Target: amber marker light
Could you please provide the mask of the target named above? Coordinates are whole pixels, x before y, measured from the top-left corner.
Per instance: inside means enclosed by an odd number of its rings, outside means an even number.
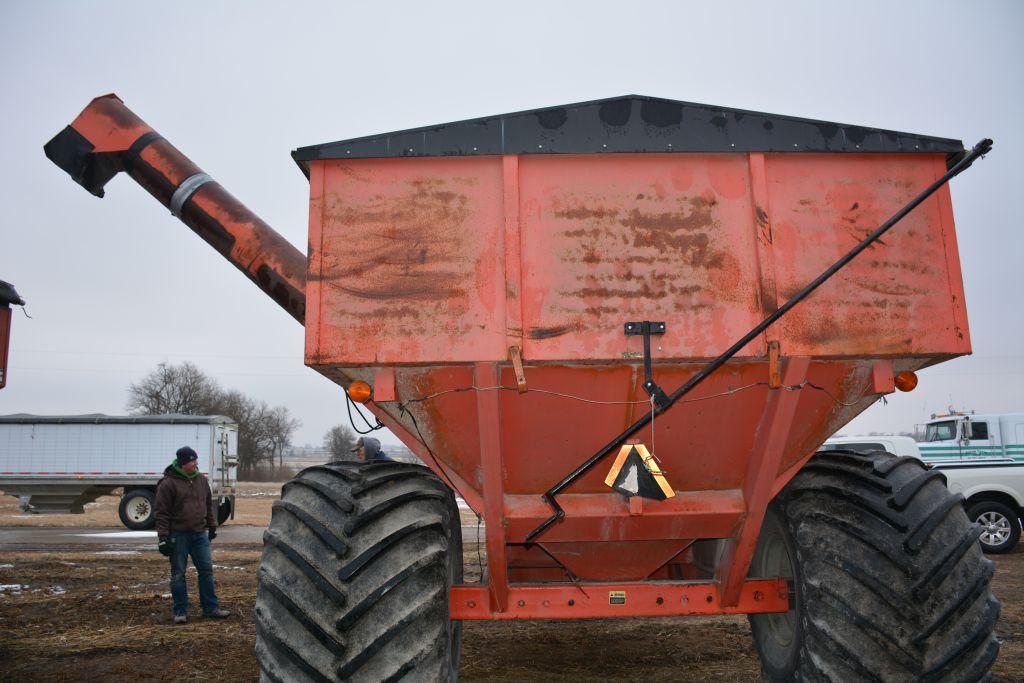
[[[368,383],[360,380],[356,380],[351,383],[347,390],[348,396],[354,401],[361,404],[366,403],[372,396],[372,389]]]
[[[898,390],[905,392],[909,392],[915,389],[918,384],[918,377],[913,371],[902,371],[895,378],[895,385]]]

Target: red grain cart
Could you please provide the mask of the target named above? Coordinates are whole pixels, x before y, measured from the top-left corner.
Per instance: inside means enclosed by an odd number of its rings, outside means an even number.
[[[428,465],[333,463],[308,469],[285,486],[266,537],[256,606],[257,656],[268,680],[445,680],[457,677],[461,620],[748,613],[765,672],[773,679],[974,679],[984,675],[998,652],[993,629],[999,610],[987,587],[992,571],[956,498],[918,461],[882,453],[814,452],[825,439],[885,394],[917,383],[912,371],[971,352],[948,181],[989,148],[990,140],[966,151],[959,141],[635,96],[497,116],[303,148],[292,155],[310,181],[309,260],[112,96],[97,98],[45,148],[50,158],[93,194],[123,169],[306,327],[305,363],[341,386],[371,413],[366,427],[388,426]],[[462,583],[461,528],[453,490],[486,522],[486,579],[476,585]]]

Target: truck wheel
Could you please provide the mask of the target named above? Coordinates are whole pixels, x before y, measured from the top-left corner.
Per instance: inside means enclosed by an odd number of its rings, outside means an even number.
[[[217,513],[217,525],[221,526],[227,522],[230,517],[232,510],[232,503],[231,499],[222,499],[218,506]]]
[[[147,530],[155,527],[155,507],[156,497],[152,491],[144,489],[137,489],[126,492],[122,495],[119,505],[119,517],[124,526],[132,530]]]
[[[1005,504],[993,501],[983,501],[970,506],[967,512],[968,518],[980,526],[982,530],[980,540],[982,548],[986,553],[1000,554],[1009,552],[1017,545],[1021,534],[1021,524],[1017,513]]]
[[[390,681],[405,677],[419,681],[455,681],[457,676],[462,624],[449,620],[449,588],[462,580],[461,523],[453,492],[426,467],[393,462],[337,462],[305,469],[283,487],[281,501],[275,502],[258,573],[256,605],[256,652],[263,681]]]
[[[864,680],[977,681],[985,677],[1000,648],[993,632],[1001,608],[988,589],[995,566],[983,556],[977,540],[981,530],[964,515],[961,497],[948,493],[942,473],[928,470],[918,459],[878,452],[829,451],[815,456],[770,505],[750,570],[754,578],[791,577],[795,595],[789,613],[750,615],[752,633],[766,676],[772,681],[807,680],[859,681]]]

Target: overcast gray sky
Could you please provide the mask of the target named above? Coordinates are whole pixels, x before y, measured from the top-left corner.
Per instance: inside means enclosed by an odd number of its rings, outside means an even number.
[[[871,408],[843,432],[903,431],[951,403],[980,411],[1024,411],[1024,229],[1020,227],[1024,110],[1024,2],[644,2],[442,3],[12,2],[0,2],[0,199],[0,278],[14,283],[29,303],[30,320],[15,312],[9,386],[0,393],[0,413],[123,413],[127,386],[162,361],[193,361],[224,385],[289,408],[303,421],[296,443],[318,443],[326,429],[345,418],[341,389],[302,365],[302,328],[123,174],[110,183],[103,201],[86,193],[44,157],[41,147],[97,95],[115,91],[127,105],[302,250],[306,240],[308,183],[288,155],[297,146],[510,111],[633,93],[964,139],[968,147],[985,135],[995,139],[995,152],[951,184],[975,355],[923,371],[919,389]]]

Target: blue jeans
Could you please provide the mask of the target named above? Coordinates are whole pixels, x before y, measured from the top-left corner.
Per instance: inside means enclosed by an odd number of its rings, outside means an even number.
[[[170,584],[174,615],[186,615],[188,610],[188,592],[185,574],[189,555],[197,571],[201,605],[204,614],[209,614],[218,608],[218,601],[215,591],[211,548],[207,532],[170,532],[174,543],[173,550],[170,556],[171,573]]]

